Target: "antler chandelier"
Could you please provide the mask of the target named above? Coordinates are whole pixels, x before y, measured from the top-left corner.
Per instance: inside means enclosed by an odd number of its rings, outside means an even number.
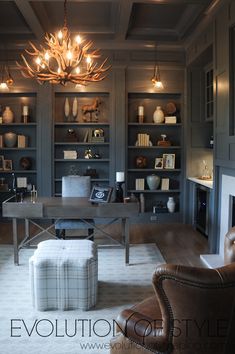
[[[68,82],[85,85],[90,82],[97,82],[101,81],[106,77],[105,73],[109,70],[111,66],[105,66],[107,58],[100,64],[94,61],[101,56],[98,50],[90,50],[94,43],[91,41],[85,41],[80,35],[76,35],[73,39],[67,27],[67,0],[64,0],[64,26],[58,33],[45,35],[45,47],[41,45],[39,50],[32,42],[28,42],[33,50],[34,51],[24,50],[33,59],[34,63],[30,64],[29,62],[23,54],[21,56],[25,65],[17,64],[23,76],[29,78],[34,78],[41,84],[47,82],[54,84],[59,84],[64,85]]]

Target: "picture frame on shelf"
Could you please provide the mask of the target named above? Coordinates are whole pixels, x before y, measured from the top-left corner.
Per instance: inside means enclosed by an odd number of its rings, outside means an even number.
[[[4,156],[2,155],[0,155],[0,170],[1,172],[4,168]]]
[[[27,188],[27,177],[17,177],[17,188]]]
[[[3,170],[7,171],[11,171],[13,166],[12,165],[12,160],[3,160]]]
[[[163,169],[163,158],[162,157],[160,158],[155,158],[155,163],[154,168],[157,169]]]
[[[162,178],[161,181],[161,190],[169,190],[169,178]]]
[[[163,154],[163,168],[166,169],[174,169],[175,167],[175,154]]]
[[[90,196],[89,201],[96,203],[107,203],[110,201],[113,188],[111,187],[105,187],[93,186]]]

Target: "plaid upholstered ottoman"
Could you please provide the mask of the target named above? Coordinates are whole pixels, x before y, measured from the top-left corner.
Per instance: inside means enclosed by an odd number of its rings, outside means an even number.
[[[39,243],[38,247],[34,254],[29,260],[29,265],[31,289],[32,301],[34,307],[40,311],[56,309],[64,310],[75,309],[87,310],[96,304],[98,277],[98,267],[97,250],[95,245],[92,241],[86,240],[49,240]]]

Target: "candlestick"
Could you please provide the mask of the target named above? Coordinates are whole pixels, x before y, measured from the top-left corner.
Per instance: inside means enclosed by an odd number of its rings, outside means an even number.
[[[138,119],[139,123],[143,123],[144,119],[144,106],[139,106],[138,109]]]
[[[28,115],[28,106],[23,106],[23,115]]]
[[[138,114],[139,116],[143,116],[144,114],[144,107],[143,106],[139,106],[138,109]]]
[[[29,114],[29,107],[27,106],[23,106],[22,115],[22,117],[23,123],[27,123],[28,122]]]
[[[122,181],[120,182],[116,182],[115,195],[115,202],[120,203],[122,203],[124,201],[123,196],[123,191],[122,186],[123,182]]]

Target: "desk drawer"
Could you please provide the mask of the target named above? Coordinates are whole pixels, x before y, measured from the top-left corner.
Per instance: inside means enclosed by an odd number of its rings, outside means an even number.
[[[2,204],[2,213],[3,217],[7,217],[26,218],[39,218],[43,217],[43,204],[41,203],[15,202],[8,202]]]

